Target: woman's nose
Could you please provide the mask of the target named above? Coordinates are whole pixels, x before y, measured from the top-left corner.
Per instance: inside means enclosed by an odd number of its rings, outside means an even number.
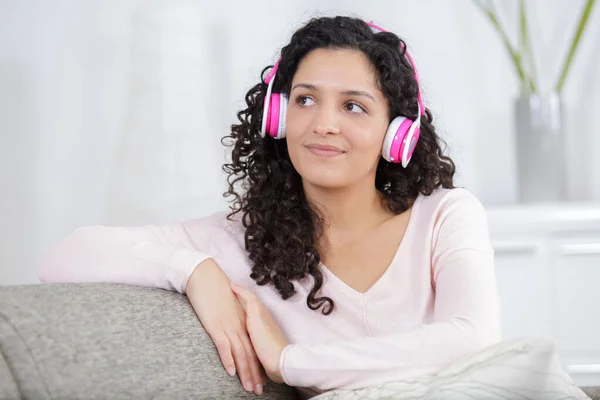
[[[331,106],[325,104],[320,107],[315,115],[314,128],[314,133],[322,135],[333,134],[340,134],[340,127],[339,114],[337,110],[332,106]]]

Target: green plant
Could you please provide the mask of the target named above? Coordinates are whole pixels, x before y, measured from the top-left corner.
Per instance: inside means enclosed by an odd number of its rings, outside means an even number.
[[[506,49],[510,56],[520,80],[521,93],[533,93],[537,92],[538,88],[535,66],[528,25],[527,20],[527,13],[524,0],[519,0],[519,40],[518,47],[513,47],[507,34],[500,22],[493,1],[472,0],[489,20],[500,36]],[[587,25],[591,12],[596,0],[586,0],[575,33],[572,38],[567,57],[564,59],[559,77],[554,88],[557,93],[561,93],[582,35]]]

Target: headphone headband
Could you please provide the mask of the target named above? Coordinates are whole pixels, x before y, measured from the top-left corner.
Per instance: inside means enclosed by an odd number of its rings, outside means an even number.
[[[404,50],[405,55],[412,67],[414,72],[414,77],[417,83],[418,91],[417,95],[418,111],[418,115],[424,115],[425,109],[422,98],[420,80],[418,74],[416,65],[414,61],[407,48],[405,47],[401,49]],[[366,24],[370,26],[372,30],[382,32],[388,32],[385,29],[371,22],[366,22]]]

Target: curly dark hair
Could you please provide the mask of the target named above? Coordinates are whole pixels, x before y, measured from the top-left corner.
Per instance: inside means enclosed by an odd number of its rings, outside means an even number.
[[[293,282],[310,274],[315,282],[307,298],[307,306],[328,316],[335,307],[332,298],[319,295],[323,280],[317,243],[323,230],[323,219],[315,208],[306,199],[301,178],[291,163],[285,139],[277,140],[261,137],[260,132],[264,98],[268,87],[264,80],[271,65],[262,70],[261,82],[250,89],[246,95],[247,108],[236,113],[240,123],[232,125],[231,134],[223,138],[222,143],[233,148],[231,163],[226,163],[222,170],[227,173],[229,187],[223,196],[232,197],[229,218],[240,212],[245,230],[245,246],[253,266],[250,277],[261,286],[272,282],[283,299],[288,299],[296,292]],[[418,87],[412,67],[402,52],[406,44],[395,34],[388,32],[374,33],[364,21],[349,16],[314,18],[294,33],[289,44],[282,49],[280,63],[273,90],[289,94],[292,80],[300,62],[308,53],[316,49],[347,49],[360,51],[369,59],[375,69],[379,88],[388,100],[390,120],[399,114],[416,120]],[[438,187],[453,188],[454,162],[442,152],[441,141],[433,127],[431,111],[421,117],[421,134],[408,168],[380,159],[376,173],[375,186],[384,196],[390,211],[396,214],[406,211],[419,194],[429,195]]]

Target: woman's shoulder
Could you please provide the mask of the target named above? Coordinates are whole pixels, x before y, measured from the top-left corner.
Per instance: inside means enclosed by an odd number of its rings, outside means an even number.
[[[469,225],[474,224],[482,226],[487,225],[487,213],[482,203],[473,193],[466,189],[462,188],[454,188],[450,189],[442,188],[438,188],[428,195],[419,194],[415,204],[419,218],[421,222],[435,230],[436,227],[454,225]]]
[[[491,250],[486,210],[478,198],[468,190],[461,188],[453,189],[436,189],[429,195],[420,195],[417,199],[413,212],[416,217],[412,224],[416,236],[429,238],[432,248],[439,252],[444,251],[451,251],[461,248],[468,248],[486,252]]]
[[[421,207],[427,209],[430,214],[438,214],[448,212],[468,211],[477,212],[485,212],[484,206],[481,202],[473,193],[466,189],[462,188],[453,188],[449,189],[445,188],[436,188],[431,194],[427,195],[420,194],[417,199]]]

